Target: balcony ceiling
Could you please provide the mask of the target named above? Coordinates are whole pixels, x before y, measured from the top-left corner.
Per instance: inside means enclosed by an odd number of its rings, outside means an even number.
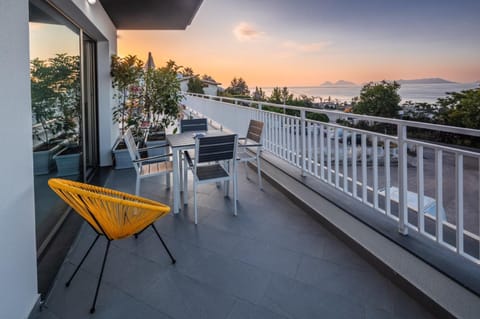
[[[190,24],[194,17],[203,0],[138,0],[134,1],[128,0],[99,0],[115,25],[118,29],[137,30],[183,30]]]

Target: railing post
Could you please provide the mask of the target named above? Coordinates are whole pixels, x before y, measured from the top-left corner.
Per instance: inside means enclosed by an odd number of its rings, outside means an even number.
[[[302,161],[302,177],[306,176],[306,156],[307,152],[306,147],[306,134],[305,130],[306,128],[306,113],[304,109],[301,109],[300,113],[301,117],[301,133],[300,133],[302,149],[301,155]]]
[[[408,191],[407,166],[407,127],[402,124],[397,124],[398,150],[398,160],[399,192],[399,204],[398,208],[399,226],[399,232],[404,235],[408,235],[408,228],[407,224],[408,220],[408,212],[407,195]]]

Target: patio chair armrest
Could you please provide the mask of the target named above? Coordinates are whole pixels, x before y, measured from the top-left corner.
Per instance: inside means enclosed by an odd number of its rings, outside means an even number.
[[[186,160],[189,167],[190,168],[194,166],[193,161],[188,151],[189,150],[185,151],[184,150],[184,155]]]
[[[170,147],[170,145],[168,144],[164,145],[157,145],[148,147],[140,148],[139,147],[138,151],[146,151],[151,149],[162,148]]]
[[[238,147],[242,148],[257,147],[261,147],[264,145],[260,143],[252,143],[250,144],[246,143],[244,144],[239,144]]]
[[[160,159],[172,156],[174,154],[165,154],[163,155],[159,155],[145,158],[134,160],[131,162],[138,163],[144,162],[146,161],[150,161],[158,159]]]

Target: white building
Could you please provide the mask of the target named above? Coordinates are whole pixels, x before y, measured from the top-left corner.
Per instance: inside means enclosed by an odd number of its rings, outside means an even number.
[[[45,61],[61,53],[80,61],[78,65],[81,76],[78,83],[81,88],[81,107],[76,135],[81,136],[83,156],[79,174],[73,177],[79,180],[88,180],[102,167],[111,165],[111,148],[118,134],[112,123],[112,88],[110,74],[110,57],[117,52],[117,29],[185,29],[191,22],[203,0],[182,1],[182,9],[171,10],[177,7],[174,0],[164,1],[88,0],[32,0],[28,1],[2,0],[0,4],[0,39],[1,43],[0,76],[1,97],[0,104],[0,146],[3,156],[1,160],[0,231],[0,250],[2,254],[0,265],[0,282],[3,292],[0,302],[0,318],[27,318],[39,300],[41,286],[49,286],[49,281],[42,271],[42,259],[49,258],[49,249],[57,244],[69,246],[60,233],[69,217],[65,206],[59,207],[46,185],[49,176],[56,176],[55,168],[34,176],[34,163],[32,153],[32,116],[39,114],[32,111],[30,71],[30,61],[35,58]]]
[[[218,94],[219,86],[222,84],[215,81],[203,79],[201,79],[201,80],[203,84],[203,88],[204,94],[213,96],[217,96]],[[188,90],[188,83],[190,79],[194,77],[195,76],[187,76],[179,78],[182,93],[183,92],[187,92]]]

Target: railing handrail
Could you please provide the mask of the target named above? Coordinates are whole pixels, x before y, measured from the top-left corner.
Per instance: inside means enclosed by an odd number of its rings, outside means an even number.
[[[431,130],[471,136],[480,137],[480,130],[475,129],[458,127],[424,122],[419,122],[406,120],[396,119],[365,115],[328,110],[304,107],[294,106],[283,104],[279,104],[268,102],[249,100],[230,97],[216,96],[194,93],[187,93],[188,95],[206,98],[222,102],[222,100],[230,100],[235,102],[239,102],[251,104],[255,104],[265,106],[270,106],[283,109],[302,111],[312,113],[337,115],[335,116],[346,117],[363,120],[397,125],[402,125],[408,127],[412,127]]]

